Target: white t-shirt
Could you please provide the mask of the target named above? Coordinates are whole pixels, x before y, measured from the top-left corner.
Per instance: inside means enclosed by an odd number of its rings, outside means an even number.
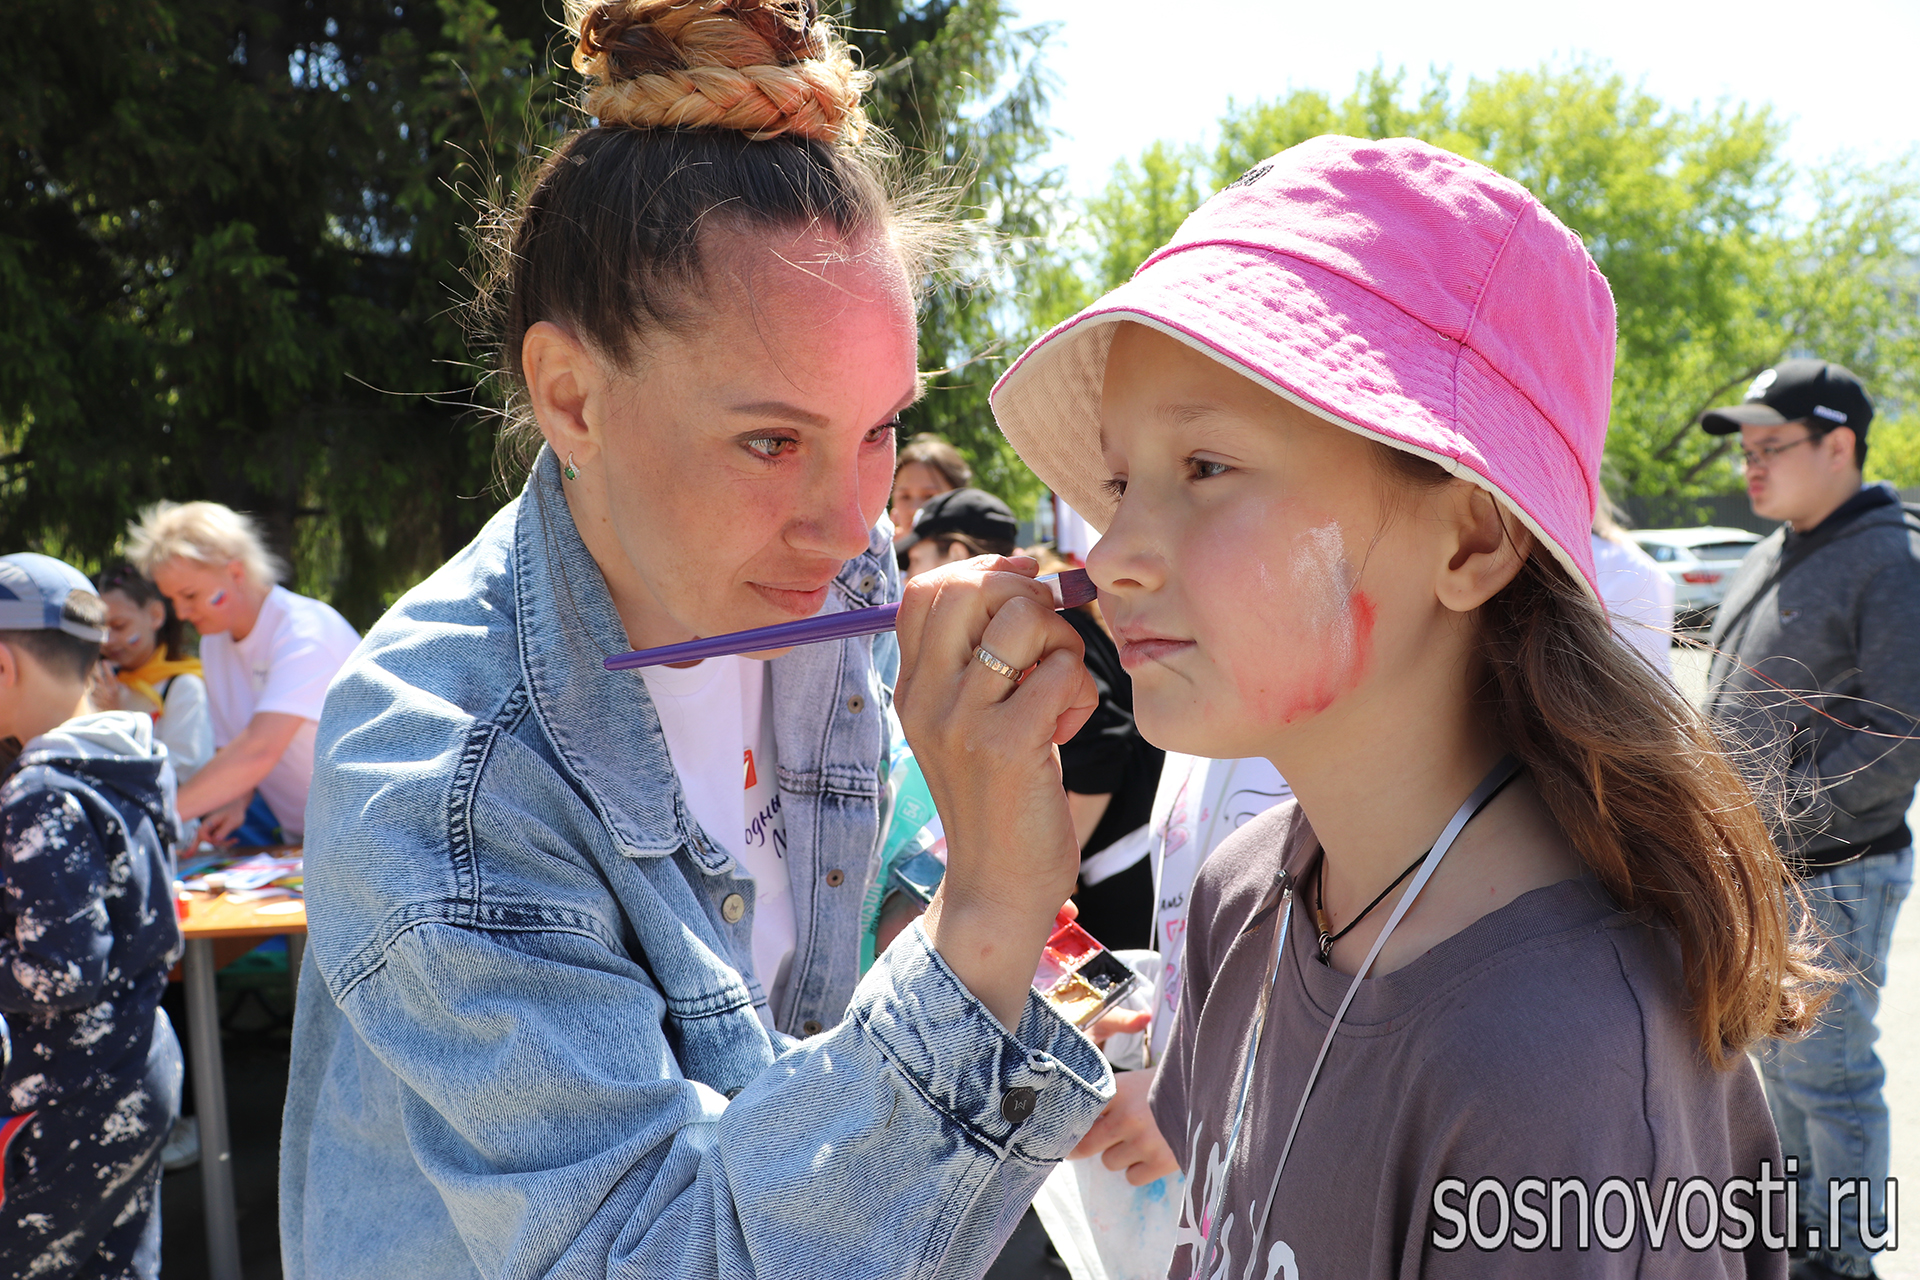
[[[1615,633],[1625,643],[1641,651],[1657,671],[1670,675],[1675,611],[1675,584],[1639,546],[1591,534],[1597,583]]]
[[[327,604],[274,586],[246,638],[236,642],[230,634],[209,635],[202,638],[201,652],[216,745],[223,748],[242,732],[256,713],[267,712],[296,715],[306,720],[258,788],[290,840],[303,836],[305,811],[313,767],[315,732],[329,684],[357,645],[360,638],[348,622]]]
[[[154,720],[154,737],[166,746],[179,785],[184,785],[212,755],[215,749],[207,687],[201,678],[190,673],[182,673],[169,679],[164,686],[162,711]]]
[[[1293,796],[1290,787],[1269,760],[1258,758],[1217,760],[1168,752],[1160,775],[1149,825],[1156,895],[1154,945],[1162,960],[1150,1030],[1154,1060],[1159,1058],[1172,1029],[1180,991],[1188,906],[1192,884],[1202,862],[1229,835],[1254,816]]]
[[[786,838],[778,788],[769,664],[740,656],[709,659],[689,668],[651,667],[642,671],[647,690],[659,714],[668,750],[692,816],[710,840],[736,859],[738,872],[751,878],[755,886],[751,939],[753,967],[771,1003],[784,985],[798,936],[785,853]]]

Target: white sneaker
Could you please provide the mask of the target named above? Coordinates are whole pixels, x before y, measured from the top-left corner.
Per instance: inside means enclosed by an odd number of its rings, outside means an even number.
[[[196,1116],[186,1116],[175,1119],[162,1150],[163,1169],[170,1172],[192,1167],[199,1162],[201,1149],[197,1120]]]

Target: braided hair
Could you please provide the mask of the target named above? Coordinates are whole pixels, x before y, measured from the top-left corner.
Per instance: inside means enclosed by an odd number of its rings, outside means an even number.
[[[570,136],[540,164],[517,207],[497,218],[485,237],[492,268],[481,302],[513,402],[502,442],[502,456],[519,462],[532,452],[539,435],[525,403],[521,348],[527,331],[542,320],[560,324],[617,365],[631,365],[654,330],[685,336],[700,324],[702,275],[712,236],[720,232],[773,235],[813,227],[861,250],[876,243],[900,257],[909,279],[923,283],[945,239],[935,201],[898,180],[890,141],[865,117],[860,99],[871,78],[813,0],[570,0],[567,24],[578,41],[572,64],[588,78],[579,105],[593,122]]]
[[[860,141],[867,127],[859,98],[872,77],[857,68],[848,46],[818,14],[817,4],[807,0],[617,0],[575,8],[579,41],[572,65],[593,80],[581,105],[604,126],[647,128],[714,128],[738,131],[754,142],[789,135],[827,144]]]

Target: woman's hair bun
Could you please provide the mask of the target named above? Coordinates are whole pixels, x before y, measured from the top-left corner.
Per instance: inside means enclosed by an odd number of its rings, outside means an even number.
[[[759,141],[790,135],[825,143],[858,141],[867,127],[859,98],[872,77],[857,67],[851,49],[819,12],[816,0],[570,0],[568,25],[579,37],[572,65],[592,79],[581,106],[605,127],[735,130]]]

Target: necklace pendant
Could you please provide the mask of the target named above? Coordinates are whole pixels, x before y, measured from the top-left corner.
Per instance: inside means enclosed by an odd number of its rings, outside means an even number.
[[[1320,962],[1324,965],[1330,963],[1331,950],[1336,939],[1323,929],[1318,931],[1319,941],[1318,951]]]

